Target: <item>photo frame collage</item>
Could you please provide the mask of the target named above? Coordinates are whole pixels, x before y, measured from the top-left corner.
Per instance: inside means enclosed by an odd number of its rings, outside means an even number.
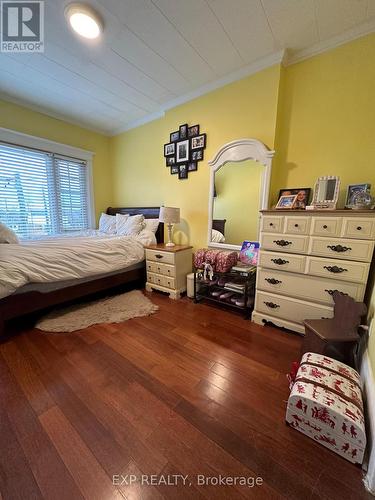
[[[169,143],[164,144],[164,156],[166,160],[166,166],[169,167],[172,175],[178,175],[178,179],[188,179],[188,172],[196,171],[198,168],[198,162],[204,159],[204,150],[206,146],[206,133],[200,134],[200,126],[198,125],[188,126],[188,124],[179,125],[179,130],[171,133]]]

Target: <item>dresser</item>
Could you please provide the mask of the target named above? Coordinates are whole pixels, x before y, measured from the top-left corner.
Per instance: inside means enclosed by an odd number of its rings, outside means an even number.
[[[154,289],[169,293],[170,298],[175,299],[179,299],[181,294],[186,290],[187,278],[187,274],[191,273],[192,269],[192,246],[176,245],[172,247],[168,247],[163,244],[146,246],[146,265],[147,275],[146,290],[151,291]]]
[[[260,230],[260,250],[257,274],[255,305],[251,320],[259,324],[272,323],[304,334],[303,319],[333,318],[333,292],[337,290],[352,297],[357,301],[363,301],[375,244],[375,210],[298,211],[261,211]]]

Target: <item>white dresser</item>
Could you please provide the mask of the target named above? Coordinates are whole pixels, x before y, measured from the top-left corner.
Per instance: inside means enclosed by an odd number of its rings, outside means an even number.
[[[333,317],[333,292],[337,290],[352,297],[357,301],[362,301],[365,294],[370,266],[374,250],[375,234],[375,210],[360,211],[346,210],[324,211],[262,211],[261,218],[260,244],[261,248],[258,266],[255,305],[252,320],[260,325],[269,322],[304,334],[303,320],[329,318]]]
[[[192,246],[176,245],[173,247],[168,247],[163,244],[159,244],[146,247],[146,265],[147,275],[146,290],[151,291],[154,289],[169,293],[170,298],[175,299],[179,299],[182,292],[186,291],[187,279],[187,274],[191,273],[192,269]]]

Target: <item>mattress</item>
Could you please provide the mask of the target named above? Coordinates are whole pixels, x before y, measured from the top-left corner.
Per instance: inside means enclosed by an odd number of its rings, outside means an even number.
[[[138,269],[142,269],[145,265],[145,260],[142,261],[119,270],[106,273],[102,273],[97,275],[83,278],[79,279],[74,279],[63,281],[58,282],[42,283],[30,283],[18,289],[14,292],[13,296],[31,292],[47,293],[55,291],[69,287],[108,277]]]

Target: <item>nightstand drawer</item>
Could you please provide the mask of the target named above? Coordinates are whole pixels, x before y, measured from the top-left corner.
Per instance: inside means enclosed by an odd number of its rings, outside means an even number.
[[[156,250],[146,249],[146,260],[162,263],[174,265],[175,261],[175,254],[171,252],[167,252]]]
[[[148,271],[147,276],[147,281],[150,283],[162,286],[164,286],[164,277],[160,275],[153,273],[149,273]]]
[[[171,289],[175,289],[176,287],[175,283],[175,279],[167,276],[166,276],[164,277],[163,278],[164,286]]]

